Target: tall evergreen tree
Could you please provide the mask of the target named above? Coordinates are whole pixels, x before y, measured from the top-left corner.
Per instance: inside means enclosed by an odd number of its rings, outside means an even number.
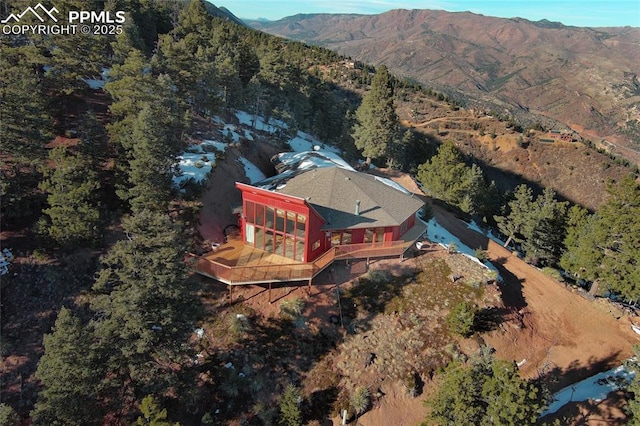
[[[104,373],[103,365],[93,342],[93,331],[89,326],[85,326],[67,309],[63,307],[59,313],[51,334],[44,335],[44,346],[45,352],[39,362],[36,377],[42,382],[43,388],[38,395],[38,400],[31,414],[34,424],[97,425],[101,424],[104,411],[99,402],[100,382]]]
[[[146,210],[142,210],[122,222],[127,238],[116,243],[102,260],[103,268],[99,273],[94,288],[97,294],[92,303],[92,307],[97,313],[95,323],[96,335],[105,354],[105,365],[109,373],[105,378],[105,385],[112,391],[109,398],[116,407],[134,403],[137,395],[163,392],[175,383],[177,373],[173,368],[173,360],[177,359],[184,350],[182,346],[191,323],[197,313],[191,291],[186,283],[186,267],[184,260],[186,245],[178,225],[174,224],[166,214]]]
[[[149,104],[145,104],[133,125],[131,134],[132,144],[131,158],[129,162],[129,188],[117,191],[121,198],[129,201],[134,212],[144,209],[152,209],[160,211],[166,210],[171,193],[173,171],[177,143],[170,138],[177,137],[166,127],[162,125],[162,119],[168,112]]]
[[[448,141],[441,145],[438,149],[436,155],[418,168],[418,178],[424,186],[426,193],[431,196],[442,200],[456,206],[465,206],[471,211],[475,210],[476,198],[479,194],[471,192],[472,185],[477,183],[476,179],[477,177],[476,173],[480,174],[480,179],[482,179],[482,173],[479,168],[471,169],[465,164],[461,155],[452,142]],[[469,197],[466,201],[464,197]]]
[[[539,262],[552,265],[557,263],[564,248],[564,240],[566,233],[566,219],[568,203],[557,201],[555,192],[550,188],[546,188],[542,193],[534,199],[532,189],[525,185],[519,185],[516,189],[513,199],[507,204],[508,214],[501,216],[495,217],[499,230],[508,237],[505,247],[512,239],[520,244],[527,257],[536,263]]]
[[[566,240],[567,250],[562,259],[562,264],[580,277],[593,282],[603,284],[604,288],[619,293],[632,301],[640,298],[640,234],[640,186],[632,176],[627,176],[616,185],[608,185],[609,198],[591,218],[579,221],[584,223],[580,230],[570,234],[571,238]]]
[[[46,60],[39,49],[32,45],[22,46],[13,46],[7,37],[1,37],[0,42],[0,106],[0,130],[1,152],[11,155],[15,161],[32,161],[36,159],[44,159],[46,155],[44,146],[51,134],[51,119],[48,109],[42,67]]]
[[[542,408],[541,391],[535,384],[527,382],[519,377],[514,363],[494,359],[490,354],[472,359],[468,365],[455,361],[449,364],[444,371],[443,381],[435,395],[425,402],[431,409],[430,417],[439,424],[455,426],[460,425],[507,425],[516,426],[537,424],[537,418]]]
[[[371,89],[363,99],[362,103],[356,111],[356,117],[357,121],[353,128],[352,134],[357,148],[361,150],[369,165],[372,159],[377,159],[388,156],[393,152],[393,146],[399,141],[399,120],[395,110],[392,81],[387,67],[383,65],[378,68],[372,80]]]
[[[50,158],[53,168],[47,169],[45,180],[40,184],[40,188],[48,194],[47,199],[48,207],[42,211],[48,218],[44,225],[44,231],[52,238],[60,244],[71,247],[87,243],[95,243],[100,237],[100,210],[96,191],[100,187],[95,173],[86,158],[71,153],[64,147],[59,147],[50,151]]]

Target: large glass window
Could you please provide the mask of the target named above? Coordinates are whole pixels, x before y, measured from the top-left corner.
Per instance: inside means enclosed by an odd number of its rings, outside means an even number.
[[[256,248],[277,254],[298,261],[303,261],[304,257],[305,241],[306,216],[285,210],[262,205],[246,200],[244,214],[247,222],[245,243]]]

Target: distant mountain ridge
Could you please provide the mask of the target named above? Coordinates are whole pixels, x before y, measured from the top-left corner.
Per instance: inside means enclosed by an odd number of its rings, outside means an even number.
[[[376,15],[340,14],[301,14],[274,21],[248,21],[251,27],[276,35],[324,46],[351,58],[375,65],[385,64],[397,75],[407,77],[436,88],[445,87],[470,101],[502,113],[505,108],[513,113],[555,119],[595,142],[605,139],[617,146],[613,150],[637,161],[640,157],[640,27],[589,28],[573,27],[545,20],[534,22],[521,18],[494,18],[467,12],[451,12],[428,10],[399,10]]]

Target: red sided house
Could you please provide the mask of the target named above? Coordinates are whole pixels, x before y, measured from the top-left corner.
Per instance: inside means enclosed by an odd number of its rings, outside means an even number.
[[[252,185],[236,182],[236,187],[242,192],[241,239],[232,241],[201,257],[198,262],[197,272],[229,284],[245,284],[308,280],[310,284],[313,277],[336,260],[401,256],[424,233],[426,226],[415,217],[424,205],[423,201],[389,180],[337,166],[315,168],[294,169]]]

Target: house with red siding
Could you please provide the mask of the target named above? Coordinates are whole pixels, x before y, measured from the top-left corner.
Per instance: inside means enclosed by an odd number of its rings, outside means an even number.
[[[236,255],[246,260],[242,265],[226,259],[221,247],[214,253],[205,255],[198,263],[198,272],[230,284],[242,284],[302,280],[310,280],[334,260],[401,256],[424,233],[426,226],[415,217],[424,206],[424,201],[388,179],[356,171],[346,166],[328,164],[320,167],[289,168],[283,173],[254,184],[235,183],[242,194],[242,211],[239,222],[241,232],[240,243],[243,254]],[[217,262],[228,266],[229,270],[214,267]],[[227,254],[238,252],[238,247]]]

